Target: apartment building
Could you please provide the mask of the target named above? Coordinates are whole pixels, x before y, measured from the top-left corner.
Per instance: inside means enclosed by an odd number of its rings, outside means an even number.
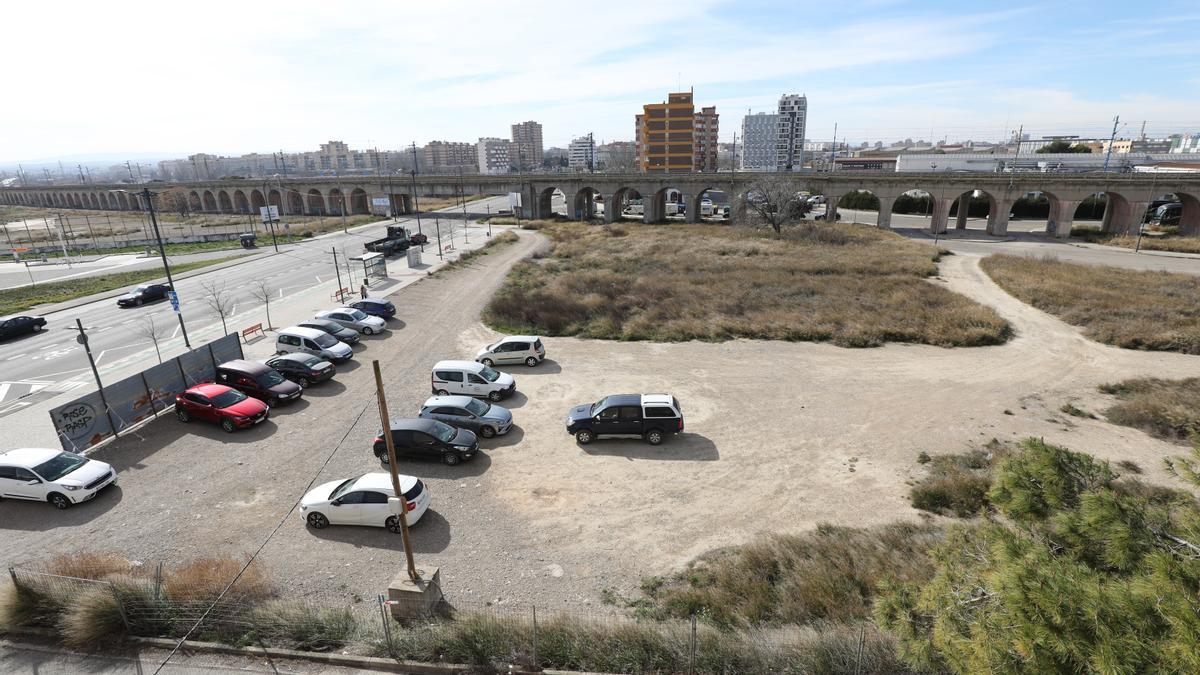
[[[666,102],[643,105],[643,113],[635,116],[635,136],[639,169],[645,172],[671,172],[715,171],[717,159],[718,117],[715,107],[705,107],[698,114],[695,110],[692,92],[669,93]]]
[[[476,145],[466,142],[431,141],[422,148],[423,164],[423,170],[434,172],[440,169],[456,169],[469,167],[474,171],[478,165]]]
[[[761,112],[752,115],[748,114],[742,119],[742,141],[740,169],[750,171],[776,171],[778,155],[777,145],[779,134],[779,114]]]
[[[779,101],[777,114],[778,118],[777,158],[776,167],[778,171],[797,171],[802,169],[804,165],[803,154],[806,128],[807,108],[807,100],[805,95],[783,95]]]
[[[589,134],[572,140],[568,149],[568,167],[574,171],[587,172],[594,171],[596,167],[596,148],[593,136],[590,132]]]
[[[530,170],[542,167],[544,158],[543,145],[543,132],[542,125],[534,121],[528,121],[511,125],[511,133],[513,146],[511,159],[515,164],[519,162],[523,170]]]
[[[509,173],[513,163],[511,152],[512,142],[504,138],[479,138],[476,146],[478,170],[480,174],[489,175]]]

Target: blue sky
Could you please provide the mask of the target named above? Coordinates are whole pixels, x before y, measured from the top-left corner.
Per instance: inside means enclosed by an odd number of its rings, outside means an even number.
[[[531,119],[543,122],[548,147],[591,131],[600,139],[632,139],[633,114],[677,87],[694,88],[698,105],[717,105],[724,140],[731,140],[746,110],[771,110],[781,93],[806,93],[810,104],[809,138],[829,139],[834,131],[852,141],[930,138],[998,140],[1022,124],[1027,132],[1106,136],[1115,114],[1127,123],[1121,134],[1136,135],[1145,119],[1149,134],[1200,129],[1200,6],[1195,2],[903,2],[892,0],[845,0],[837,3],[703,0],[607,0],[603,3],[455,0],[433,3],[368,1],[356,2],[235,3],[205,2],[103,4],[76,2],[21,3],[6,10],[4,83],[17,103],[0,106],[0,162],[83,154],[216,153],[308,149],[333,138],[361,147],[391,148],[438,139],[472,141],[481,136],[508,136],[510,123]]]

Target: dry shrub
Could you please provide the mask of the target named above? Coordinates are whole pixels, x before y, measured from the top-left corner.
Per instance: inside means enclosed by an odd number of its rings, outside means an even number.
[[[312,651],[326,651],[346,645],[354,636],[358,629],[357,622],[349,608],[321,607],[302,602],[274,600],[257,607],[250,616],[255,635],[274,644],[285,643],[291,648]]]
[[[245,563],[230,556],[221,556],[198,558],[177,567],[166,570],[164,574],[163,586],[168,596],[175,601],[200,602],[212,602],[238,574]],[[257,602],[270,597],[273,591],[269,582],[257,562],[253,562],[225,597],[227,602]]]
[[[982,260],[981,266],[999,285],[1019,299],[1082,329],[1088,337],[1101,342],[1125,348],[1200,354],[1200,276],[1152,271],[1138,271],[1110,267],[1064,263],[1052,258],[1039,259],[1007,255],[993,255]]]
[[[940,528],[926,524],[897,523],[868,529],[821,525],[814,531],[800,535],[774,535],[735,549],[714,552],[693,562],[688,569],[663,584],[646,587],[651,615],[682,618],[698,613],[718,625],[805,624],[821,621],[867,621],[876,589],[882,581],[915,581],[927,579],[930,571],[928,552],[943,536]]]
[[[126,634],[126,628],[117,600],[110,587],[101,586],[86,591],[76,596],[69,611],[62,615],[59,627],[59,635],[63,642],[69,646],[81,648],[91,648],[119,639]]]
[[[950,515],[965,518],[979,514],[990,506],[988,495],[994,470],[1002,458],[1009,454],[1008,446],[994,440],[983,448],[975,449],[965,453],[933,456],[923,463],[929,472],[909,491],[914,508],[942,515]]]
[[[623,238],[605,234],[605,229],[566,224],[546,230],[555,244],[549,257],[517,264],[484,312],[484,320],[501,331],[614,339],[674,341],[744,338],[834,342],[842,346],[867,347],[892,342],[911,342],[950,346],[995,345],[1008,339],[1010,326],[992,310],[924,280],[937,272],[926,247],[874,228],[841,225],[807,224],[774,236],[758,231],[707,225],[631,228]]]
[[[1102,392],[1116,396],[1119,401],[1105,411],[1105,417],[1112,423],[1140,429],[1153,436],[1178,442],[1184,441],[1195,434],[1200,434],[1200,378],[1190,378],[1179,380],[1167,380],[1155,378],[1139,378],[1101,386]]]
[[[109,552],[81,552],[70,554],[59,554],[53,557],[44,567],[44,571],[48,573],[68,577],[97,580],[106,579],[109,575],[128,573],[131,569],[131,562],[123,556]]]

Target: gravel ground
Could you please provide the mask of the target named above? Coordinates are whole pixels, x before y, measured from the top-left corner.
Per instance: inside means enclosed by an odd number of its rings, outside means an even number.
[[[505,437],[484,441],[486,453],[459,467],[407,462],[402,470],[421,476],[433,489],[432,508],[412,530],[419,565],[441,565],[445,595],[458,606],[528,603],[579,610],[596,605],[604,587],[632,595],[642,577],[676,569],[698,554],[768,532],[805,530],[820,522],[859,526],[921,517],[907,502],[907,481],[920,474],[917,453],[957,452],[989,440],[1033,435],[1111,460],[1130,459],[1141,465],[1148,481],[1167,482],[1160,459],[1184,449],[1105,422],[1063,416],[1057,409],[1067,402],[1098,413],[1107,402],[1095,386],[1130,376],[1200,376],[1200,360],[1193,356],[1120,350],[1088,341],[1075,329],[1012,298],[981,273],[976,256],[960,255],[943,260],[941,284],[997,309],[1016,329],[1017,337],[1003,346],[967,349],[904,345],[858,350],[822,344],[749,341],[665,344],[546,339],[549,360],[535,368],[511,367],[519,391],[503,405],[513,408],[517,427]],[[380,469],[369,450],[378,425],[369,357],[381,360],[393,417],[413,413],[428,394],[429,368],[438,358],[468,357],[494,334],[478,323],[478,313],[510,264],[541,245],[541,237],[524,232],[520,241],[446,274],[421,281],[392,296],[401,312],[390,334],[364,340],[358,362],[254,430],[227,436],[217,428],[164,419],[100,453],[121,470],[121,487],[64,513],[26,502],[0,505],[6,536],[3,563],[20,563],[79,548],[113,549],[142,560],[173,560],[217,552],[251,554],[267,539],[308,484]],[[312,532],[293,512],[261,552],[262,566],[295,596],[370,599],[401,571],[400,538],[378,528],[336,527]],[[636,441],[606,440],[581,448],[562,426],[567,407],[609,394],[665,390],[681,399],[688,431],[655,449]]]

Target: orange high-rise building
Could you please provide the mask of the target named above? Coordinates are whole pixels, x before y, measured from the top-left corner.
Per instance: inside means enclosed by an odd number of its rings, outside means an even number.
[[[699,114],[695,111],[692,92],[669,93],[666,102],[645,105],[642,114],[635,116],[635,141],[637,145],[637,161],[639,169],[644,172],[666,172],[673,173],[716,170],[718,131],[718,118],[715,107],[704,108]]]

